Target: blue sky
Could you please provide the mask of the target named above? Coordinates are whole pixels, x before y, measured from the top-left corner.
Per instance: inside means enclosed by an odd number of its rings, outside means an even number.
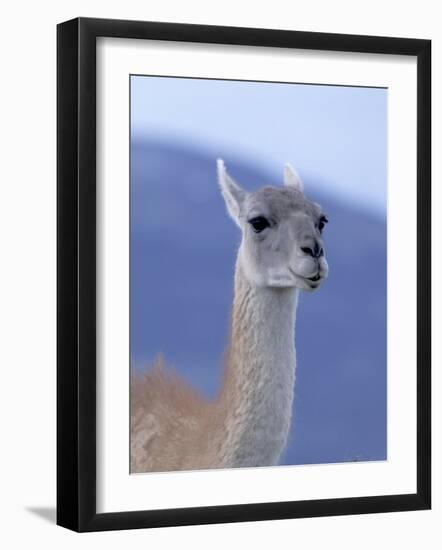
[[[279,177],[286,162],[290,162],[305,180],[311,180],[324,191],[350,203],[354,203],[385,216],[386,206],[387,150],[387,89],[214,80],[134,76],[131,80],[132,116],[132,132],[134,137],[147,137],[151,139],[182,142],[216,156],[218,150],[229,149],[240,158]]]

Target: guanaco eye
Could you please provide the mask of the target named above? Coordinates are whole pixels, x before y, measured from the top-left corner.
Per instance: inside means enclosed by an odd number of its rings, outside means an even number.
[[[324,228],[326,223],[328,223],[328,220],[326,216],[321,216],[321,217],[318,224],[318,229],[321,234]]]
[[[269,222],[265,217],[259,216],[252,219],[248,222],[252,227],[254,231],[254,232],[259,233],[261,232],[266,228],[270,226]]]

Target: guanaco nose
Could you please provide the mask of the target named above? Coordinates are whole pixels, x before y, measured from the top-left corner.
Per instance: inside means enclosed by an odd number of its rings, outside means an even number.
[[[315,239],[314,244],[312,243],[307,246],[305,246],[301,247],[302,252],[316,259],[322,256],[324,252],[322,247]]]

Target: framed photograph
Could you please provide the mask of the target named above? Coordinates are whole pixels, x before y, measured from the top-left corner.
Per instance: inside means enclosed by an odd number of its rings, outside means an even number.
[[[58,25],[58,242],[57,523],[76,532],[430,509],[431,504],[430,223],[430,40],[80,18]]]

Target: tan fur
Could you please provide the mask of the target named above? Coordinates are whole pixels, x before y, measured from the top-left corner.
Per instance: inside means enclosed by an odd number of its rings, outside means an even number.
[[[143,374],[133,374],[131,382],[131,472],[183,470],[195,468],[195,453],[201,446],[201,432],[208,414],[213,405],[186,384],[170,369],[165,367],[163,359],[159,358],[153,369]]]

